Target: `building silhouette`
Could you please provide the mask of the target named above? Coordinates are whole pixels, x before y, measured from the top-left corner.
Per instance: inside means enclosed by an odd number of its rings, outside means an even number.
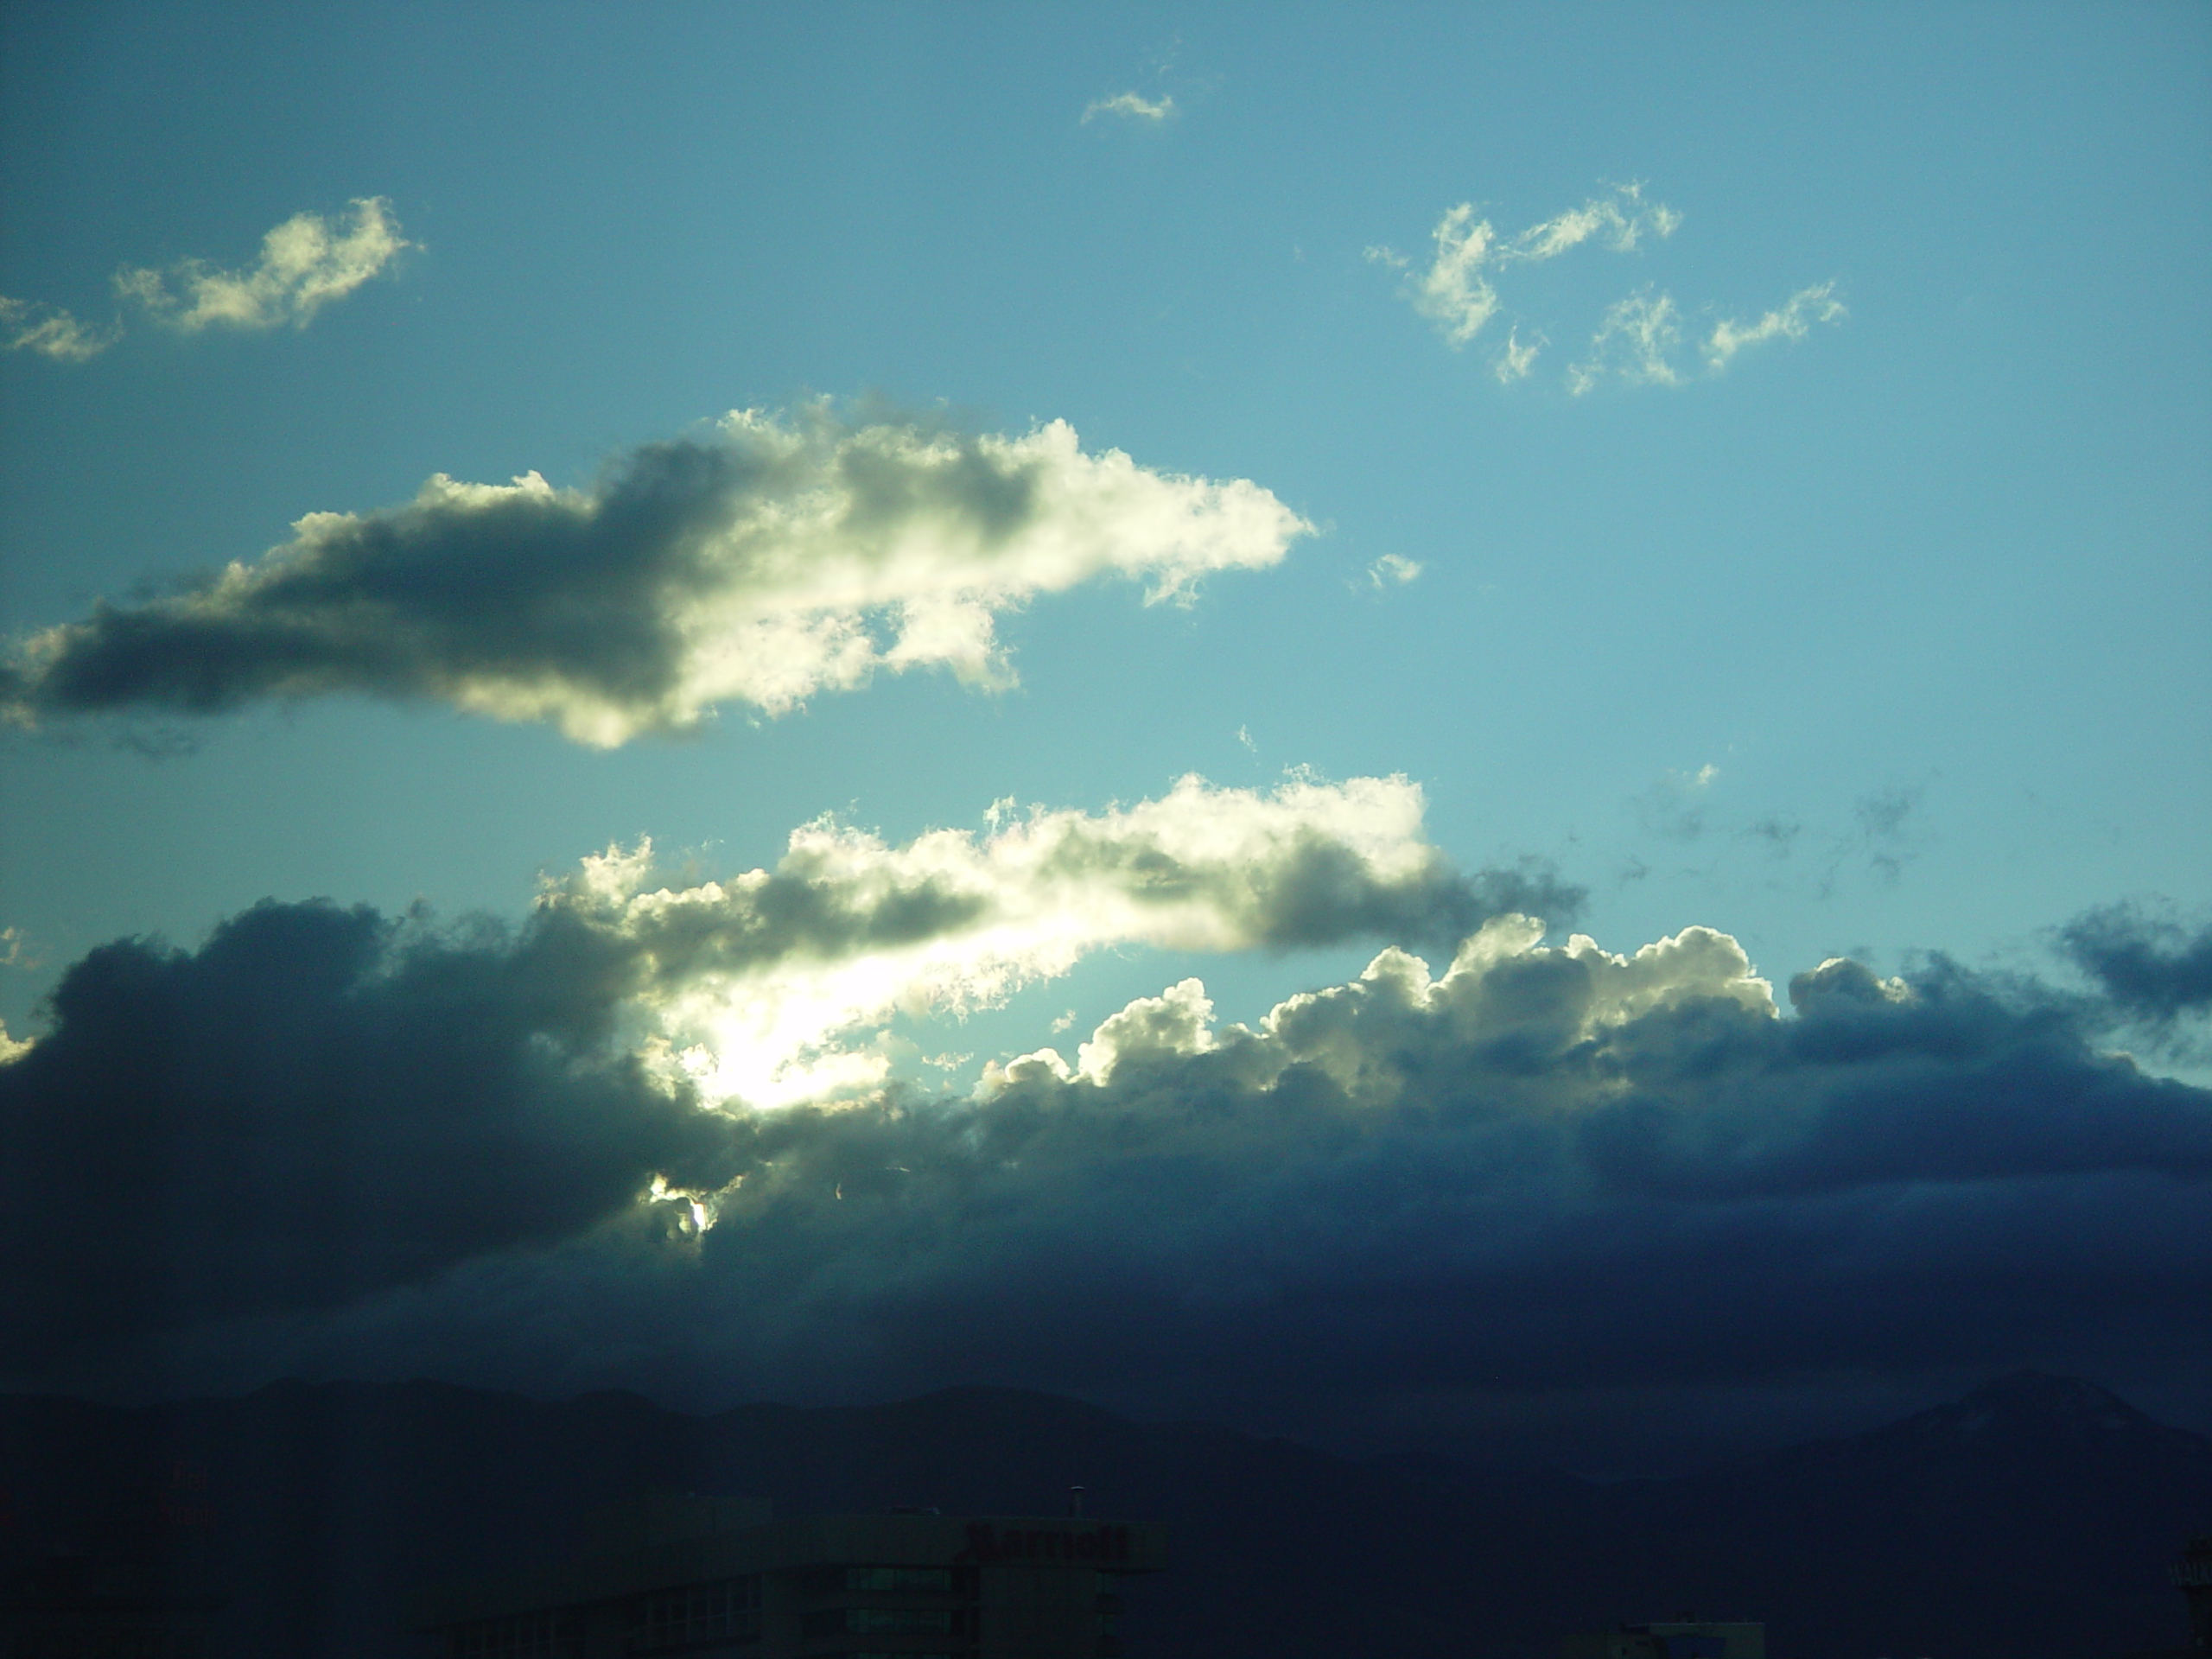
[[[1687,1612],[1675,1621],[1618,1625],[1606,1630],[1571,1633],[1562,1640],[1562,1659],[1764,1659],[1764,1624],[1743,1621],[1700,1621]]]
[[[1084,1517],[955,1517],[914,1510],[773,1520],[764,1499],[666,1496],[642,1500],[607,1518],[582,1554],[567,1564],[449,1586],[426,1598],[412,1622],[452,1659],[596,1659],[681,1654],[687,1659],[884,1659],[957,1655],[979,1659],[1117,1659],[1120,1580],[1162,1567],[1165,1544],[1160,1528]]]

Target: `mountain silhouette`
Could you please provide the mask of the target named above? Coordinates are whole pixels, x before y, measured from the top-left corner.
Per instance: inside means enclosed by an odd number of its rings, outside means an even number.
[[[921,1504],[956,1512],[1058,1514],[1078,1484],[1092,1513],[1166,1523],[1172,1569],[1130,1586],[1122,1634],[1132,1659],[1236,1659],[1236,1656],[1553,1656],[1565,1630],[1678,1612],[1765,1619],[1777,1659],[1999,1659],[2113,1655],[2179,1641],[2183,1611],[2163,1567],[2186,1535],[2212,1525],[2212,1440],[2158,1424],[2094,1383],[2020,1372],[1884,1427],[1732,1461],[1688,1478],[1608,1484],[1428,1460],[1359,1465],[1299,1445],[1200,1423],[1141,1424],[1055,1395],[969,1387],[879,1406],[815,1408],[760,1404],[695,1417],[616,1391],[555,1402],[442,1384],[276,1383],[245,1396],[124,1409],[52,1397],[0,1397],[0,1564],[70,1551],[150,1562],[177,1592],[222,1597],[218,1653],[358,1659],[424,1651],[398,1628],[410,1596],[428,1584],[561,1558],[581,1546],[593,1510],[651,1488],[762,1494],[785,1515]]]

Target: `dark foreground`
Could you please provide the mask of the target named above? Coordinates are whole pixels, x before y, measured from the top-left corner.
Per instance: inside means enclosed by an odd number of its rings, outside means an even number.
[[[1804,1446],[1680,1479],[1614,1484],[1441,1465],[1412,1475],[1205,1425],[1142,1426],[1051,1395],[971,1388],[871,1408],[756,1407],[694,1418],[618,1393],[554,1404],[442,1385],[277,1384],[248,1396],[126,1411],[53,1397],[0,1397],[0,1567],[62,1550],[155,1560],[176,1593],[219,1596],[217,1655],[385,1656],[422,1651],[397,1626],[411,1595],[424,1584],[562,1557],[594,1509],[652,1487],[766,1495],[785,1515],[920,1504],[954,1513],[1056,1513],[1079,1483],[1094,1513],[1166,1523],[1172,1570],[1133,1586],[1122,1632],[1130,1659],[1553,1656],[1566,1629],[1679,1612],[1765,1619],[1775,1659],[2094,1659],[2183,1641],[2182,1605],[2163,1571],[2188,1534],[2212,1530],[2212,1440],[2157,1424],[2094,1385],[2022,1373],[1869,1434]]]

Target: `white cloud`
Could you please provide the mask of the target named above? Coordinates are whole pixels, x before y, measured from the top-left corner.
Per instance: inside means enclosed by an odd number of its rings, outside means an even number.
[[[1412,297],[1416,311],[1435,322],[1455,348],[1471,340],[1497,312],[1499,302],[1496,290],[1483,273],[1493,253],[1497,233],[1489,220],[1475,218],[1471,203],[1462,203],[1446,211],[1433,232],[1435,251],[1428,268],[1419,278]]]
[[[1493,370],[1501,384],[1508,385],[1527,377],[1547,339],[1540,334],[1526,343],[1522,342],[1517,325],[1510,332],[1506,345],[1493,362]]]
[[[305,325],[323,306],[346,296],[385,270],[410,244],[402,238],[387,200],[381,197],[353,200],[349,215],[334,223],[314,213],[302,213],[265,233],[258,263],[249,270],[225,271],[198,259],[188,259],[166,271],[154,267],[125,268],[114,277],[118,294],[139,301],[160,321],[190,333],[214,324],[251,329]]]
[[[1150,471],[1116,449],[1086,454],[1065,422],[1015,436],[957,435],[915,423],[849,425],[821,404],[787,421],[749,410],[729,416],[712,437],[654,445],[619,460],[592,489],[555,489],[534,472],[505,486],[433,478],[410,504],[372,513],[315,512],[297,521],[294,540],[188,593],[98,613],[33,637],[0,671],[0,708],[18,718],[146,704],[207,711],[246,702],[351,691],[440,701],[506,721],[549,720],[576,741],[612,747],[645,731],[690,728],[727,700],[781,714],[816,692],[856,688],[875,672],[941,664],[976,685],[1013,683],[995,620],[1034,597],[1110,575],[1145,582],[1149,602],[1185,601],[1206,572],[1272,566],[1311,525],[1262,486]]]
[[[1612,251],[1634,251],[1647,232],[1662,238],[1670,236],[1681,222],[1681,215],[1662,203],[1644,204],[1640,183],[1618,187],[1611,198],[1592,198],[1581,206],[1524,230],[1499,250],[1499,263],[1548,261],[1592,238],[1601,238]]]
[[[105,331],[94,330],[62,308],[0,296],[0,347],[10,351],[27,350],[61,361],[84,361],[99,355],[121,337],[121,326],[116,323]]]
[[[1713,372],[1724,368],[1738,351],[1774,340],[1802,340],[1815,324],[1835,324],[1847,315],[1845,306],[1834,296],[1834,280],[1798,290],[1780,308],[1765,312],[1756,322],[1746,324],[1726,319],[1716,325],[1706,344],[1704,352]]]
[[[1385,554],[1370,565],[1367,573],[1370,587],[1377,590],[1411,583],[1423,573],[1424,565],[1398,554]]]
[[[1101,115],[1118,117],[1155,124],[1166,122],[1177,112],[1173,96],[1163,94],[1158,100],[1147,100],[1135,92],[1129,91],[1091,102],[1084,110],[1081,121],[1087,124]]]
[[[650,1017],[659,1064],[691,1079],[708,1099],[762,1107],[837,1097],[880,1084],[890,1065],[880,1031],[896,1016],[964,1013],[998,1005],[1022,987],[1064,974],[1093,950],[1127,944],[1209,952],[1284,947],[1414,930],[1452,937],[1497,910],[1454,874],[1423,834],[1423,792],[1402,777],[1327,784],[1297,778],[1270,791],[1217,788],[1192,775],[1161,798],[1096,815],[1039,809],[983,834],[938,830],[899,847],[824,818],[796,831],[777,868],[677,889],[658,885],[649,843],[592,858],[541,898],[542,938],[626,964],[632,1006]]]
[[[35,1045],[32,1039],[15,1039],[10,1038],[3,1022],[0,1022],[0,1067],[10,1065],[29,1052]]]
[[[1213,1007],[1201,980],[1188,978],[1156,997],[1139,998],[1100,1024],[1071,1066],[1052,1047],[987,1069],[980,1095],[1033,1082],[1126,1084],[1116,1072],[1133,1063],[1162,1063],[1218,1054],[1220,1079],[1240,1090],[1270,1090],[1293,1066],[1310,1067],[1344,1090],[1353,1109],[1387,1109],[1439,1082],[1421,1064],[1430,1048],[1519,1052],[1532,1037],[1548,1052],[1567,1053],[1658,1012],[1717,1004],[1768,1022],[1779,1017],[1770,982],[1758,975],[1738,942],[1725,933],[1696,925],[1622,956],[1578,933],[1561,947],[1543,947],[1544,923],[1523,915],[1498,916],[1462,942],[1441,977],[1421,957],[1393,945],[1378,955],[1355,982],[1287,998],[1255,1027],[1213,1027]],[[1594,1106],[1618,1097],[1611,1071],[1563,1065],[1554,1074],[1516,1080],[1546,1096],[1548,1107]]]
[[[1655,296],[1648,292],[1626,297],[1609,308],[1592,339],[1588,357],[1567,370],[1567,385],[1572,395],[1580,396],[1590,391],[1609,372],[1632,384],[1674,385],[1683,378],[1669,359],[1681,343],[1680,315],[1671,296],[1662,292]]]
[[[1417,312],[1434,322],[1455,348],[1473,339],[1497,312],[1501,300],[1488,273],[1500,266],[1547,262],[1586,242],[1597,241],[1615,252],[1634,251],[1647,234],[1666,238],[1681,224],[1681,215],[1663,204],[1643,202],[1641,185],[1628,185],[1503,239],[1489,219],[1477,217],[1472,203],[1463,202],[1446,211],[1431,234],[1435,249],[1428,266],[1413,283],[1408,294]],[[1524,375],[1537,347],[1520,346],[1516,337],[1497,365],[1501,380],[1509,381]],[[1367,248],[1367,259],[1407,270],[1412,262],[1386,245]]]

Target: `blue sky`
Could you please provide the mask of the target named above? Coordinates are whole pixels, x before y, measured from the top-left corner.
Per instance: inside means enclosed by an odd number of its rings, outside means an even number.
[[[1699,925],[1731,936],[1775,988],[1839,955],[1891,976],[1942,952],[1974,973],[2087,995],[2054,931],[2104,906],[2195,938],[2212,895],[2212,19],[2195,6],[1560,9],[148,7],[11,7],[0,99],[0,284],[20,346],[0,359],[0,637],[23,643],[291,543],[302,515],[397,510],[432,476],[590,492],[651,444],[713,446],[734,409],[791,426],[818,400],[846,434],[926,423],[1009,442],[1065,421],[1090,460],[1119,450],[1149,478],[1248,482],[1311,531],[1222,553],[1182,602],[1146,603],[1152,564],[1004,600],[995,688],[925,664],[770,708],[724,695],[689,727],[594,747],[541,719],[491,719],[436,692],[240,695],[219,714],[33,696],[0,741],[0,1019],[16,1039],[55,1028],[43,999],[103,941],[150,935],[184,952],[264,898],[519,920],[540,883],[643,836],[690,881],[775,865],[793,830],[828,813],[895,848],[942,828],[985,835],[995,801],[1095,817],[1162,798],[1188,772],[1230,792],[1402,775],[1423,792],[1421,843],[1457,870],[1532,870],[1587,896],[1549,921],[1622,953]],[[991,1061],[1080,1039],[1126,1003],[1198,975],[1221,1021],[1255,1022],[1286,995],[1351,980],[1390,938],[1361,926],[1291,938],[1260,926],[1224,948],[1109,930],[1058,968],[1026,966],[964,1020],[899,1014],[891,1074],[965,1092]],[[368,200],[403,244],[319,306],[194,327],[192,272],[248,272],[272,228],[314,213],[338,236]],[[1469,300],[1421,302],[1443,227],[1489,221],[1496,312],[1455,342]],[[2115,1027],[2148,1077],[2203,1081],[2202,1044]],[[1596,203],[1595,229],[1554,257],[1514,257],[1512,238]],[[63,311],[86,331],[73,357],[29,335]],[[1638,358],[1624,329],[1672,318],[1663,358]],[[1500,378],[1508,345],[1541,346],[1522,378]]]

